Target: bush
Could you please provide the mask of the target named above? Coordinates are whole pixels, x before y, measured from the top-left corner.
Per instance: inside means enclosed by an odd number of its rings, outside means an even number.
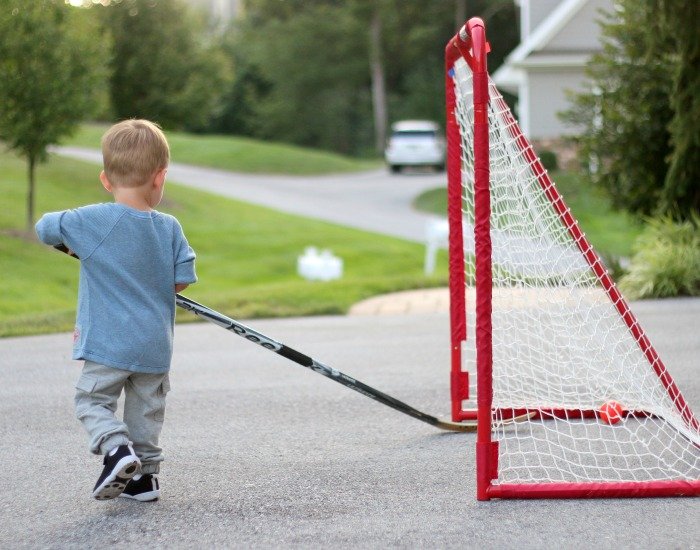
[[[631,299],[679,296],[685,295],[692,296],[700,296],[700,215],[694,214],[688,221],[676,222],[671,217],[666,217],[649,220],[644,232],[635,240],[634,253],[628,273],[620,281],[620,289]]]
[[[558,163],[556,154],[550,150],[543,150],[538,153],[538,155],[543,166],[548,172],[550,172],[558,169]]]
[[[620,281],[623,276],[628,272],[625,268],[625,259],[617,255],[604,251],[597,251],[603,264],[614,281]]]

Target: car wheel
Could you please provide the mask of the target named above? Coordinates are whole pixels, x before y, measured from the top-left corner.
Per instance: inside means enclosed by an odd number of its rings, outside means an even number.
[[[401,165],[390,165],[390,169],[391,173],[395,173],[394,174],[402,172],[401,171]]]

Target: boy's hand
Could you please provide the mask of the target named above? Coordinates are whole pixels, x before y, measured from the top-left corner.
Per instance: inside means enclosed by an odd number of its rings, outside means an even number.
[[[62,244],[54,245],[54,248],[71,256],[75,258],[79,258],[76,253],[69,249],[68,247],[61,243]]]
[[[175,292],[178,293],[182,291],[188,287],[190,285],[186,283],[182,283],[180,284],[175,284]]]

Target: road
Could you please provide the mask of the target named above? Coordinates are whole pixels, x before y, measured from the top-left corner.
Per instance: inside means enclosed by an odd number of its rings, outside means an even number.
[[[393,175],[384,169],[360,173],[302,177],[240,174],[215,169],[191,166],[174,162],[169,166],[168,180],[185,186],[285,212],[418,242],[425,242],[426,224],[438,217],[415,211],[411,205],[413,199],[423,191],[446,185],[446,173],[416,172]],[[65,156],[98,164],[102,163],[101,152],[93,150],[73,147],[53,147],[52,152]]]
[[[71,334],[0,339],[0,481],[4,497],[0,503],[0,548],[93,548],[111,546],[162,548],[616,548],[696,548],[700,539],[700,499],[650,499],[477,502],[474,497],[474,434],[441,433],[210,324],[177,325],[172,385],[162,442],[167,458],[162,471],[162,499],[153,505],[127,501],[95,502],[88,496],[101,467],[99,458],[88,455],[86,439],[72,412],[73,385],[78,375],[78,364],[70,359]],[[449,326],[447,313],[365,317],[321,317],[254,321],[250,326],[425,412],[438,415],[449,410]],[[700,298],[635,303],[631,306],[695,412],[700,403],[700,379],[698,375]],[[294,189],[293,196],[304,192],[304,181],[260,180],[266,192],[257,191],[247,176],[239,186],[232,174],[209,178],[244,200]],[[381,174],[334,178],[356,200],[363,198],[351,191]],[[381,202],[390,210],[392,190],[381,187]],[[172,179],[185,179],[176,165]],[[401,192],[393,200],[406,206]]]
[[[89,495],[102,466],[99,458],[88,454],[87,439],[73,413],[72,398],[80,364],[70,360],[71,334],[0,339],[0,487],[0,549],[164,548],[340,548],[472,548],[565,549],[697,548],[700,537],[700,498],[477,502],[475,498],[475,434],[442,433],[208,323],[177,325],[171,389],[162,440],[166,456],[161,473],[162,499],[147,505],[131,501],[94,502]],[[447,314],[364,317],[324,317],[254,321],[251,326],[425,412],[441,416],[449,411],[449,335]],[[696,413],[700,404],[700,379],[698,375],[700,298],[633,303],[633,308]]]

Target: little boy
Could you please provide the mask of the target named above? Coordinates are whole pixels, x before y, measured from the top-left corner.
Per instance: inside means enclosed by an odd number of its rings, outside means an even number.
[[[126,120],[111,127],[102,138],[103,169],[100,179],[104,188],[114,196],[114,203],[95,204],[76,209],[45,214],[36,225],[37,236],[46,244],[66,247],[81,260],[76,327],[73,336],[73,358],[86,361],[76,386],[76,414],[89,434],[91,452],[104,455],[104,468],[93,490],[93,497],[102,500],[123,496],[141,501],[152,501],[159,497],[158,470],[163,457],[158,441],[164,419],[165,399],[170,387],[168,374],[171,359],[175,308],[175,294],[196,281],[194,255],[176,218],[153,210],[161,201],[170,154],[167,140],[158,126],[146,120]],[[123,389],[125,394],[123,422],[116,418],[117,401]]]

